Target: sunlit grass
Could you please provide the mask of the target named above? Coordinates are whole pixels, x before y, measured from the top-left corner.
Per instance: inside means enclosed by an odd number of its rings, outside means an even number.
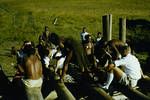
[[[19,47],[23,41],[28,39],[31,40],[35,41],[37,44],[38,38],[38,37],[42,32],[45,25],[49,26],[51,32],[55,32],[59,35],[67,36],[71,36],[78,40],[79,38],[79,34],[81,31],[83,26],[86,26],[88,28],[88,32],[94,35],[99,31],[102,31],[102,16],[108,14],[112,14],[113,16],[113,38],[119,37],[118,36],[118,28],[119,18],[121,17],[125,17],[128,19],[143,19],[150,20],[150,5],[149,7],[150,1],[148,0],[0,0],[0,51],[2,55],[4,55],[6,51],[6,49],[11,49],[11,47],[16,45]],[[15,61],[14,58],[6,56],[0,56],[0,64],[2,64],[6,70],[10,68],[11,63]],[[53,24],[53,22],[56,17],[58,19],[56,25]]]

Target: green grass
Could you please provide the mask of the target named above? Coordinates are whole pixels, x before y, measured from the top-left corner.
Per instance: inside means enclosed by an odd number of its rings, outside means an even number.
[[[60,35],[68,36],[72,36],[76,39],[78,40],[79,38],[79,34],[81,31],[83,26],[86,26],[91,34],[95,35],[96,32],[101,31],[102,31],[102,16],[108,14],[112,14],[113,16],[113,38],[117,38],[118,36],[118,28],[119,18],[121,17],[125,17],[128,19],[143,19],[150,20],[150,5],[149,7],[150,1],[148,0],[1,0],[0,3],[0,49],[1,55],[4,55],[7,49],[9,49],[16,44],[18,48],[21,45],[24,40],[29,39],[35,41],[37,44],[38,38],[38,37],[42,32],[45,25],[49,26],[51,32],[55,32]],[[11,57],[5,56],[0,56],[0,64],[4,65],[4,69],[9,69],[12,62],[16,62]],[[53,23],[55,18],[59,18],[55,26]]]

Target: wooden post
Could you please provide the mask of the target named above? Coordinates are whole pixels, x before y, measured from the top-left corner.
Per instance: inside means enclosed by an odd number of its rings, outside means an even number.
[[[108,34],[108,40],[111,40],[112,38],[112,14],[107,15],[109,16],[109,34],[108,32],[109,36]]]
[[[105,41],[108,41],[112,39],[112,15],[110,14],[111,15],[106,15],[102,17],[103,29],[103,34]]]
[[[123,41],[124,42],[126,42],[126,18],[120,18],[119,21],[119,39]]]

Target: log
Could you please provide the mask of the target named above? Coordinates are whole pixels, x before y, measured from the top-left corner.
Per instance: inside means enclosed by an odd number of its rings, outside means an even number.
[[[148,77],[144,78],[143,78],[138,81],[138,86],[144,91],[150,92],[150,78]]]
[[[55,86],[57,87],[55,88],[57,93],[58,97],[59,100],[77,100],[75,98],[65,85],[64,83],[60,82],[56,82]]]
[[[55,89],[58,96],[58,100],[77,100],[75,98],[69,90],[65,85],[62,81],[61,83],[58,79],[55,79],[56,75],[57,74],[53,73],[55,72],[50,70],[49,72],[50,78],[54,80],[53,83],[54,81],[53,85],[54,83],[54,89]]]
[[[135,89],[128,86],[122,85],[117,85],[118,89],[118,91],[122,92],[122,93],[130,99],[133,100],[150,100],[150,97]]]
[[[112,97],[105,92],[102,88],[95,86],[97,85],[92,85],[88,83],[83,83],[82,86],[85,90],[83,91],[88,92],[89,99],[92,100],[96,100],[100,99],[105,100],[112,100]]]

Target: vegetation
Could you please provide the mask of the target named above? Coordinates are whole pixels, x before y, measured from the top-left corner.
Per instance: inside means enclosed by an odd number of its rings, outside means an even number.
[[[106,14],[112,14],[113,16],[113,38],[117,38],[118,36],[118,28],[119,18],[121,17],[125,17],[130,20],[139,19],[144,19],[148,21],[150,20],[150,5],[149,7],[150,1],[148,0],[0,0],[0,63],[4,68],[5,71],[6,69],[6,73],[11,75],[14,72],[13,67],[10,66],[16,61],[11,57],[5,55],[8,55],[12,46],[15,46],[19,47],[22,43],[24,40],[29,39],[35,41],[37,44],[39,34],[41,34],[43,30],[45,25],[49,26],[51,32],[55,32],[60,35],[69,36],[71,36],[78,40],[79,38],[79,34],[83,26],[87,27],[89,32],[93,34],[93,37],[98,31],[102,31],[102,16]],[[57,17],[57,21],[55,25],[54,21]],[[10,69],[9,71],[7,70]]]

